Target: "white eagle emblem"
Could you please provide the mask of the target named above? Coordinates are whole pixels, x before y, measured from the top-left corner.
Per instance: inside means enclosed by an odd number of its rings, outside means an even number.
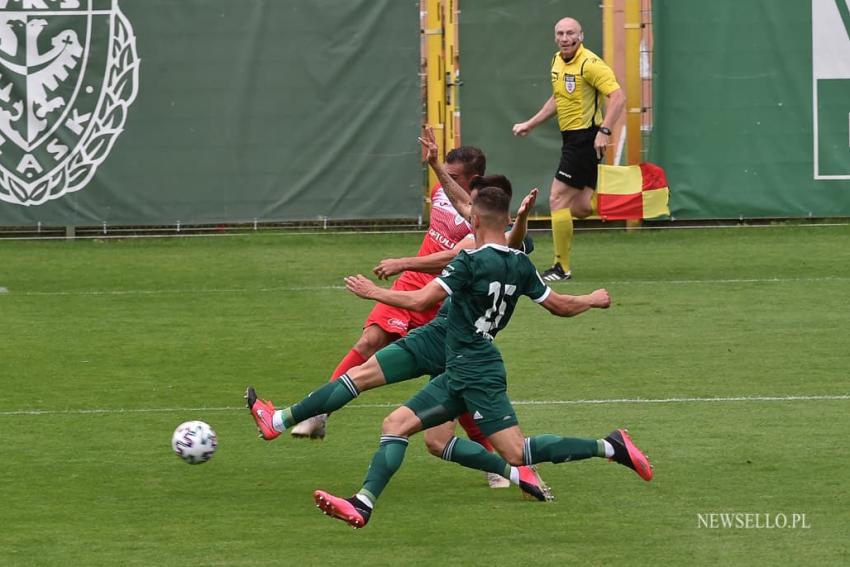
[[[27,115],[23,121],[24,101],[18,100],[12,104],[13,113],[5,112],[0,113],[0,129],[20,146],[29,146],[47,127],[47,117],[49,113],[65,105],[64,97],[55,94],[60,82],[68,79],[69,71],[78,65],[84,51],[74,30],[63,30],[50,39],[51,48],[45,53],[40,53],[39,46],[40,35],[47,24],[46,19],[36,18],[27,20],[7,20],[0,28],[0,65],[7,70],[26,78],[27,94]],[[11,103],[13,82],[9,82],[0,92],[0,101]],[[19,51],[23,46],[26,50],[25,64],[14,63]],[[20,132],[14,127],[18,123],[26,126],[25,132]],[[22,47],[21,39],[25,40]]]
[[[131,26],[119,9],[116,0],[29,0],[0,10],[0,200],[24,206],[38,205],[85,187],[108,155],[125,122],[128,108],[137,95],[139,61]]]

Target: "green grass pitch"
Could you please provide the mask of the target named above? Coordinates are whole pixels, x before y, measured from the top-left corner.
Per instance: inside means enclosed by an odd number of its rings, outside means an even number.
[[[370,305],[341,289],[343,275],[368,271],[381,258],[413,254],[422,235],[266,234],[225,237],[91,241],[0,242],[0,442],[0,565],[465,565],[758,564],[837,565],[850,563],[850,461],[847,438],[850,427],[850,226],[782,226],[762,228],[578,233],[575,244],[574,281],[555,285],[560,292],[583,293],[604,285],[612,292],[613,307],[571,319],[557,319],[525,299],[498,341],[508,364],[510,392],[525,432],[596,437],[625,426],[654,462],[656,478],[647,484],[629,470],[600,459],[539,467],[558,499],[552,505],[522,500],[516,489],[490,490],[483,475],[428,456],[419,437],[411,442],[406,462],[382,497],[368,527],[357,532],[320,514],[311,501],[317,487],[344,494],[357,490],[377,441],[382,418],[420,386],[421,380],[366,393],[332,417],[325,442],[295,440],[286,435],[270,444],[259,440],[241,397],[248,383],[277,403],[292,402],[323,382],[356,339]],[[208,421],[219,434],[219,450],[209,463],[189,467],[172,454],[168,441],[175,426],[190,418]],[[711,514],[750,514],[751,527],[710,527]],[[807,527],[764,529],[765,514],[774,522],[803,513]],[[550,237],[541,233],[533,259],[542,270],[551,259]]]

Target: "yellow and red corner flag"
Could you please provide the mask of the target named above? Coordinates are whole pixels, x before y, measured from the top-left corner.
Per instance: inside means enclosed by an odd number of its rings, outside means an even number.
[[[669,188],[664,170],[655,164],[642,163],[634,166],[618,166],[600,165],[597,188],[598,216],[603,220],[631,220],[650,219],[662,216],[669,216]]]

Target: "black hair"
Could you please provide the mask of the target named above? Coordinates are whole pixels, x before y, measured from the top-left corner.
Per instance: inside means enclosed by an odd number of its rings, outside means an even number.
[[[510,202],[510,197],[502,188],[493,186],[487,186],[479,189],[473,200],[473,207],[477,209],[480,213],[486,216],[494,216],[499,215],[504,216],[509,214]]]
[[[492,174],[488,175],[477,176],[472,179],[470,183],[470,191],[483,188],[484,187],[495,187],[503,190],[509,197],[512,197],[512,185],[508,178],[500,174]]]
[[[484,175],[486,168],[486,158],[484,154],[479,148],[471,146],[461,146],[461,147],[450,150],[446,156],[446,163],[463,163],[466,171],[478,175]]]

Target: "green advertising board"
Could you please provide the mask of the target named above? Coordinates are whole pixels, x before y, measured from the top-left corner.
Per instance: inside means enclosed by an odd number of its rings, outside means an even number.
[[[781,3],[767,0],[704,2],[696,0],[654,0],[653,7],[655,38],[654,60],[655,126],[652,136],[651,159],[666,168],[671,189],[670,204],[674,217],[686,219],[727,218],[795,218],[850,216],[850,17],[846,0],[812,0]]]
[[[0,0],[0,226],[123,224],[146,225],[354,218],[416,218],[421,212],[421,170],[417,138],[421,118],[419,12],[416,2],[383,0]]]

